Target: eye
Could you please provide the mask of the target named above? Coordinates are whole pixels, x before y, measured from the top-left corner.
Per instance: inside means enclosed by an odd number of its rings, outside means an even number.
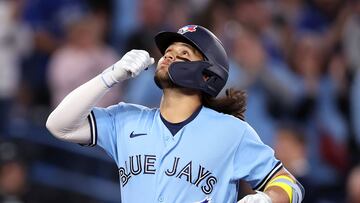
[[[185,50],[183,52],[182,50],[182,55],[184,55],[189,56],[189,52]]]

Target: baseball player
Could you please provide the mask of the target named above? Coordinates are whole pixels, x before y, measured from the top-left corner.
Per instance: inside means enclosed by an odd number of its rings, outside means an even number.
[[[114,159],[118,167],[121,189],[121,199],[123,203],[154,202],[183,203],[204,202],[237,202],[238,180],[246,180],[256,192],[246,196],[238,202],[288,202],[297,203],[302,201],[304,194],[302,186],[282,165],[274,156],[274,151],[260,140],[254,129],[242,119],[244,103],[238,91],[228,91],[226,97],[219,99],[215,98],[222,89],[227,81],[229,69],[227,55],[219,39],[206,28],[196,25],[188,25],[175,32],[161,32],[155,36],[155,42],[163,56],[158,62],[155,74],[155,82],[164,91],[159,109],[151,109],[143,106],[121,102],[107,108],[94,108],[97,101],[117,83],[136,76],[153,63],[154,59],[144,50],[132,50],[125,54],[120,60],[97,76],[70,93],[49,116],[46,125],[50,132],[59,139],[90,146],[99,145]]]

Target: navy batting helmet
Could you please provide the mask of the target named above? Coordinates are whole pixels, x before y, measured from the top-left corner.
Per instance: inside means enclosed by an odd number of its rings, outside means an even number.
[[[227,55],[220,40],[209,30],[199,25],[188,25],[179,29],[178,32],[160,32],[155,37],[155,42],[161,53],[164,54],[167,48],[174,42],[183,42],[189,44],[202,53],[205,58],[205,61],[175,62],[170,65],[168,73],[173,83],[182,87],[190,88],[199,90],[211,96],[216,97],[225,85],[228,78],[228,74],[229,68]],[[204,75],[208,76],[208,80],[204,80]]]

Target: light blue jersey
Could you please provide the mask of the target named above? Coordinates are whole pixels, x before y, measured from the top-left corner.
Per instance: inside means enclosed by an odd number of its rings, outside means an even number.
[[[203,106],[199,113],[191,122],[187,124],[173,136],[161,119],[159,109],[151,109],[138,105],[120,103],[105,109],[101,108],[94,108],[89,118],[92,134],[92,145],[96,144],[103,148],[115,161],[119,170],[122,202],[128,203],[151,202],[183,203],[204,202],[214,202],[219,203],[236,202],[237,196],[237,183],[239,179],[245,180],[255,189],[263,188],[266,183],[283,165],[274,157],[274,151],[260,140],[256,132],[245,122],[232,116],[220,113]]]

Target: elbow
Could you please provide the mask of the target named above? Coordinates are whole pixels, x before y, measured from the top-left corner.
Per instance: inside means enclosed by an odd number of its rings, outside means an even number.
[[[65,134],[61,129],[57,120],[53,115],[53,113],[51,113],[48,118],[46,122],[46,127],[49,132],[55,137],[58,139],[64,140],[65,136]]]

